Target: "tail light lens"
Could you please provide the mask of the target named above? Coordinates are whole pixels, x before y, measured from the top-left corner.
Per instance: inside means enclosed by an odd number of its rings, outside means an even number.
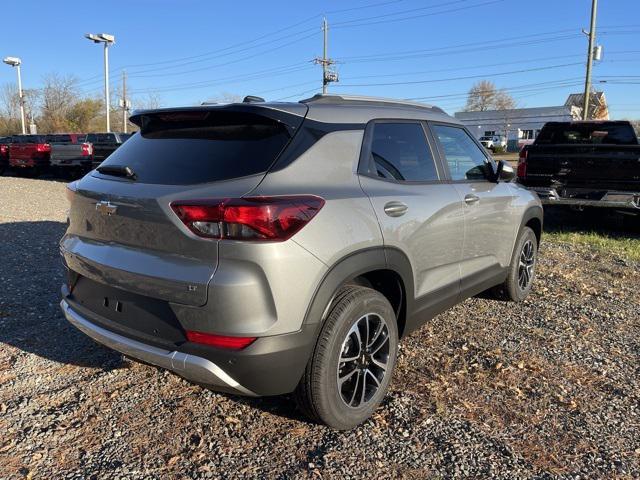
[[[50,144],[46,143],[44,144],[37,144],[36,147],[36,151],[39,152],[50,152],[51,149]]]
[[[6,155],[8,152],[8,146],[6,145],[0,145],[0,154],[2,155]]]
[[[186,331],[186,334],[188,341],[201,344],[232,350],[240,350],[247,347],[256,340],[256,337],[247,337],[227,336],[207,333],[194,331]]]
[[[528,150],[526,146],[521,149],[519,156],[518,164],[517,169],[517,178],[525,178],[526,176],[527,164]]]
[[[307,224],[318,212],[324,204],[324,199],[311,195],[302,195],[298,196],[254,197],[245,198],[181,201],[172,203],[171,207],[184,224],[195,234],[201,237],[216,239],[267,241],[280,241],[287,240]]]
[[[87,142],[81,144],[83,145],[81,146],[82,150],[82,156],[91,156],[92,154],[92,144],[90,143],[85,143]]]

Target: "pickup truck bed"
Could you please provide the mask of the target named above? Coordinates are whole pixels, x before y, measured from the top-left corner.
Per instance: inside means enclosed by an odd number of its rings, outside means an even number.
[[[632,127],[628,122],[612,122],[551,122],[546,124],[533,144],[523,149],[520,157],[518,171],[518,182],[530,189],[536,191],[545,205],[567,205],[581,207],[602,207],[635,211],[640,212],[640,147]]]

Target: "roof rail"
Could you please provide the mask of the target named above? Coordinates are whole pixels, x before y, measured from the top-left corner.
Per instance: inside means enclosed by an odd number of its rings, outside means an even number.
[[[442,113],[446,113],[441,108],[432,105],[411,101],[394,99],[379,97],[337,94],[317,94],[307,99],[300,100],[300,103],[310,104],[311,103],[318,103],[337,104],[341,103],[348,104],[367,104],[390,105],[397,105],[408,106],[417,108],[428,109]]]

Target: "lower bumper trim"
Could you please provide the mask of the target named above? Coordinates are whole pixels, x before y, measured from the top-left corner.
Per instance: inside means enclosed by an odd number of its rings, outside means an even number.
[[[542,204],[549,205],[557,205],[580,206],[628,209],[640,209],[640,192],[609,192],[604,195],[602,199],[596,200],[572,197],[561,197],[556,190],[552,188],[530,187],[529,189],[538,194]]]
[[[81,331],[99,343],[133,358],[170,370],[189,380],[206,385],[225,387],[245,396],[256,396],[256,394],[242,386],[231,377],[219,366],[207,359],[186,353],[158,348],[123,336],[105,329],[91,322],[75,311],[71,307],[66,301],[62,300],[60,305],[64,314],[68,321]]]

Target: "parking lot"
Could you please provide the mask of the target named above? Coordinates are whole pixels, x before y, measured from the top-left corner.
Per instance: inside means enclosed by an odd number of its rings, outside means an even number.
[[[362,478],[539,477],[637,478],[640,474],[640,263],[634,255],[640,244],[638,233],[617,232],[614,239],[626,247],[618,249],[576,240],[557,230],[571,227],[566,218],[548,218],[547,227],[556,233],[544,236],[537,281],[532,295],[521,305],[474,297],[440,316],[404,341],[390,394],[371,420],[353,431],[342,433],[307,422],[288,397],[249,399],[214,393],[162,370],[130,361],[95,343],[66,323],[59,310],[59,287],[64,278],[56,246],[65,229],[65,183],[58,179],[0,178],[0,374],[0,478],[260,478]],[[573,230],[590,229],[595,226],[578,224]]]

